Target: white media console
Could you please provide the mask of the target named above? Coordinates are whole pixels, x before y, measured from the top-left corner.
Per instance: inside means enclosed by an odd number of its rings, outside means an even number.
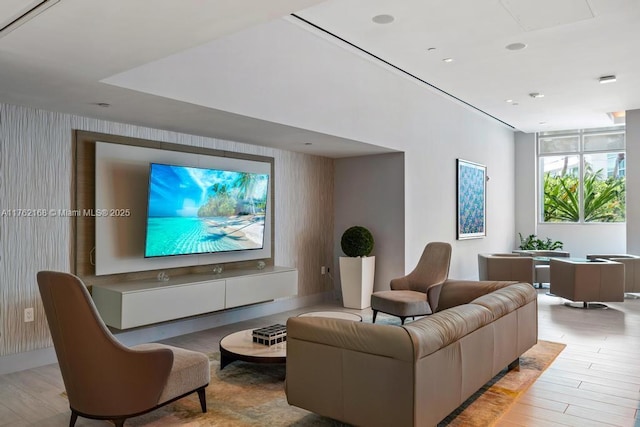
[[[262,269],[242,270],[229,270],[216,275],[212,273],[187,275],[171,278],[167,281],[149,280],[124,282],[105,285],[93,285],[92,290],[92,297],[102,318],[107,325],[121,330],[208,313],[220,310],[252,304],[289,296],[297,295],[298,283],[298,271],[294,268],[274,266]]]

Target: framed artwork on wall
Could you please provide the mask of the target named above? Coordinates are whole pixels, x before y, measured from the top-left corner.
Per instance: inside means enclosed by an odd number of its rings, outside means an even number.
[[[480,238],[486,236],[486,166],[476,163],[460,159],[457,160],[457,240]]]

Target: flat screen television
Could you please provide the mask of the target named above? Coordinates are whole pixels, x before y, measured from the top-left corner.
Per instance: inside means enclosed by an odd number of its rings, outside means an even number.
[[[145,246],[144,256],[148,258],[155,257],[256,250],[264,248],[265,222],[269,184],[268,174],[151,163],[149,170],[149,182]]]

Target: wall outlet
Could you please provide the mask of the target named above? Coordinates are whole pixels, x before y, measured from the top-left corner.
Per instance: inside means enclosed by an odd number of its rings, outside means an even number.
[[[326,268],[325,266],[321,266],[321,275],[325,275],[326,273]]]
[[[31,306],[31,308],[25,308],[24,311],[24,322],[33,322],[34,320],[34,310]]]

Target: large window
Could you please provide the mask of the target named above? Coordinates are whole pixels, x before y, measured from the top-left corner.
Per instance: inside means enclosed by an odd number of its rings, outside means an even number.
[[[625,185],[626,168],[625,153],[625,127],[616,128],[538,133],[538,144],[539,170],[541,179],[540,212],[542,222],[625,222]]]

